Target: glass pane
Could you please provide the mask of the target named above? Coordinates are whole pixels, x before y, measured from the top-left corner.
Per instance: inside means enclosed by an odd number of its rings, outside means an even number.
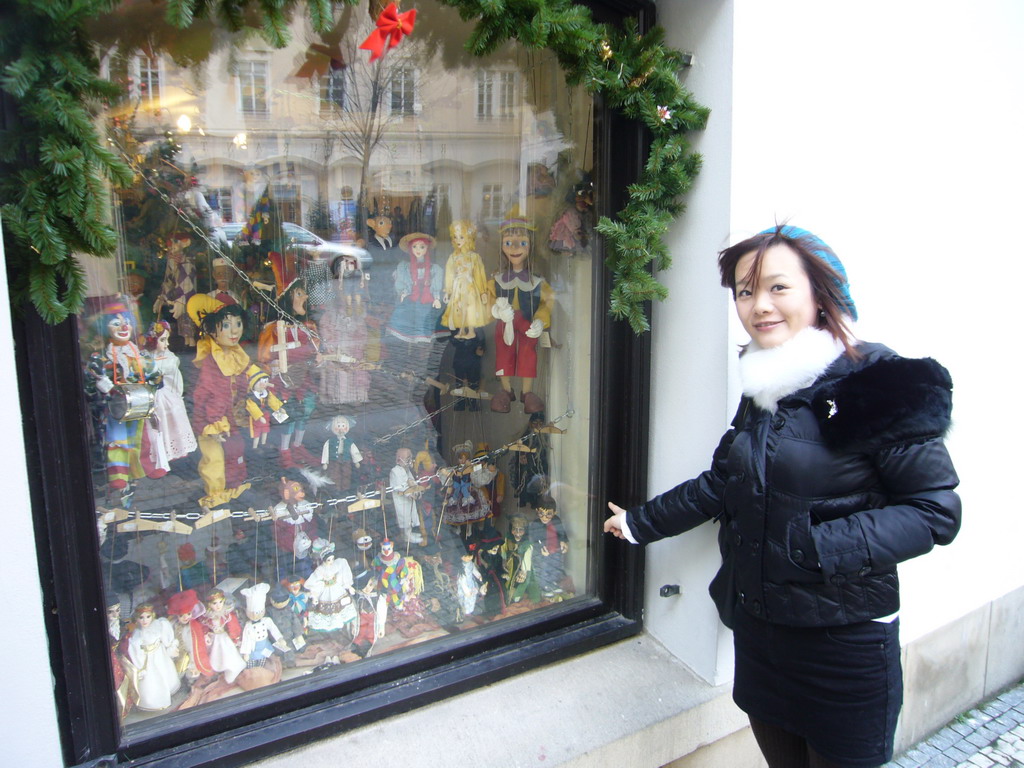
[[[568,88],[553,56],[509,47],[484,60],[461,49],[470,29],[453,10],[420,3],[415,31],[375,63],[358,47],[375,27],[367,6],[339,10],[335,30],[321,35],[297,17],[286,49],[273,50],[252,30],[232,33],[203,19],[186,31],[169,30],[147,0],[127,2],[94,29],[106,75],[125,85],[125,97],[103,116],[112,146],[137,172],[133,187],[111,190],[120,247],[116,260],[85,259],[91,294],[81,321],[81,350],[92,414],[93,488],[99,517],[113,665],[126,727],[234,695],[243,707],[246,691],[384,654],[396,659],[412,644],[437,643],[496,622],[522,623],[592,591],[589,543],[591,298],[593,265],[592,102],[583,91]]]

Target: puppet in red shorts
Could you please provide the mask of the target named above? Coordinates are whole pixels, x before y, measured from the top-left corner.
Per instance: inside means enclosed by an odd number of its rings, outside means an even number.
[[[496,373],[501,383],[501,389],[490,401],[491,411],[506,413],[510,411],[510,403],[516,399],[510,379],[520,377],[522,400],[526,414],[542,411],[545,406],[543,399],[532,390],[537,373],[537,343],[542,331],[550,325],[554,294],[549,282],[532,270],[531,255],[534,225],[522,216],[516,205],[500,226],[501,252],[499,271],[494,274],[488,285],[493,315],[497,320],[495,336],[495,359]]]

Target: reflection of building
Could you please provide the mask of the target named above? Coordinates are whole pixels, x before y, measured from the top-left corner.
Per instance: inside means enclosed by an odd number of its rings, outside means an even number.
[[[130,54],[128,67],[133,85],[125,111],[132,110],[136,135],[156,138],[169,128],[178,130],[182,163],[195,169],[203,193],[224,222],[241,220],[268,183],[283,219],[319,229],[324,236],[340,238],[346,186],[368,207],[387,205],[406,217],[427,206],[448,206],[454,218],[471,218],[479,224],[494,223],[518,199],[532,191],[530,166],[540,162],[550,174],[558,154],[574,140],[564,126],[557,126],[542,78],[509,56],[485,67],[445,68],[428,42],[409,38],[375,65],[368,65],[366,52],[356,49],[369,27],[358,24],[330,47],[296,40],[287,48],[274,51],[256,38],[239,51],[214,50],[202,66],[203,88],[192,83],[196,69],[178,67],[168,58]],[[330,224],[312,219],[314,209],[331,211]],[[114,56],[106,62],[108,73],[119,69]],[[427,36],[431,17],[421,17]]]

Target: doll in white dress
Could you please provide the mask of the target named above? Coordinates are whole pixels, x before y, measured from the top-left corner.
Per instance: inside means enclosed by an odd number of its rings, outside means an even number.
[[[149,433],[151,460],[162,454],[165,463],[179,459],[196,450],[198,445],[187,414],[183,397],[183,379],[178,356],[168,348],[171,330],[167,322],[155,321],[146,335],[146,345],[153,368],[163,374],[163,386],[156,390],[154,411],[159,429]],[[147,430],[151,429],[147,421]]]
[[[354,597],[355,592],[351,569],[346,559],[334,557],[335,544],[319,538],[314,541],[312,546],[314,558],[320,563],[305,582],[305,588],[310,594],[308,625],[310,632],[333,632],[349,626],[358,618]],[[358,631],[358,623],[352,628]]]
[[[206,603],[206,613],[200,619],[207,631],[206,640],[209,650],[210,665],[214,671],[222,673],[224,681],[230,684],[234,682],[240,672],[246,668],[246,663],[239,651],[237,645],[241,638],[242,629],[232,605],[228,604],[225,593],[218,587],[209,592]]]
[[[140,710],[157,711],[171,707],[171,696],[179,690],[181,683],[173,658],[179,653],[172,625],[166,618],[157,618],[153,604],[148,602],[138,605],[135,613],[136,625],[129,635],[127,643],[127,656],[133,667],[133,676],[136,683],[137,705]]]

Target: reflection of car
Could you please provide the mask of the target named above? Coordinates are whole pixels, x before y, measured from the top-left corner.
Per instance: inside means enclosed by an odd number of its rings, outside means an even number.
[[[288,239],[289,246],[310,256],[317,258],[330,260],[337,256],[348,256],[358,258],[361,269],[369,269],[374,259],[366,250],[354,244],[348,243],[340,243],[324,240],[313,233],[293,223],[285,222],[281,225],[284,233]],[[238,238],[244,225],[240,222],[222,224],[220,228],[226,238],[228,247]]]

